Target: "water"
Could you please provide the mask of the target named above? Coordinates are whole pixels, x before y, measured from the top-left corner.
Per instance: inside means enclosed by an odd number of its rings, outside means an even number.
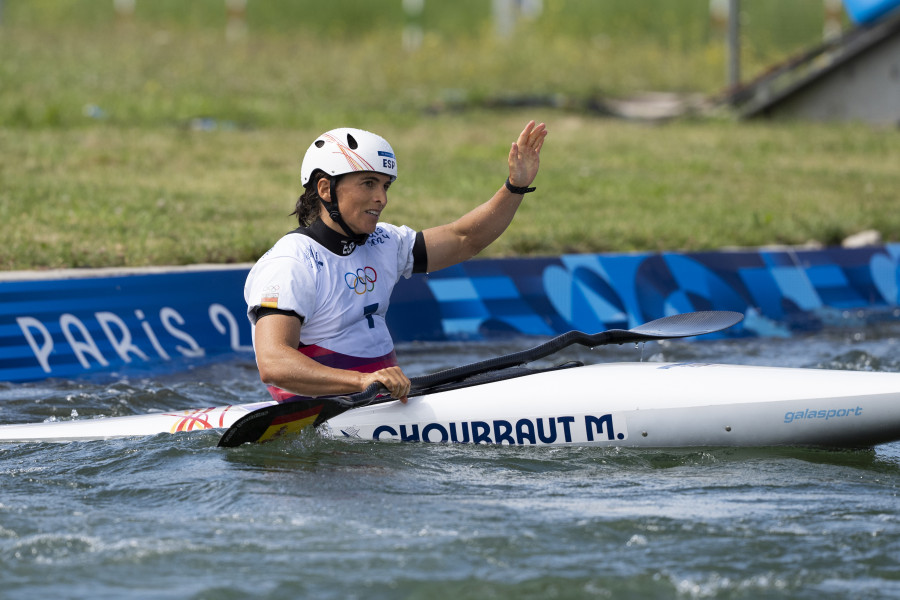
[[[260,446],[218,450],[214,431],[104,442],[0,445],[0,599],[43,598],[251,599],[258,598],[422,599],[499,598],[879,598],[900,596],[900,443],[869,451],[841,452],[790,448],[649,450],[389,444],[323,439],[313,434]],[[149,411],[253,401],[264,398],[251,363],[215,365],[177,376],[97,383],[54,382],[0,387],[0,421],[7,423],[145,413]],[[653,343],[637,348],[566,349],[559,357],[594,362],[629,360],[676,360],[900,371],[900,323],[791,339]],[[409,345],[399,350],[411,376],[531,346],[530,342],[487,345]]]

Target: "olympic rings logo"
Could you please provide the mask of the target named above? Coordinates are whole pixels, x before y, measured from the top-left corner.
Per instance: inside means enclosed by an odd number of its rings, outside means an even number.
[[[349,288],[353,290],[356,294],[360,295],[373,291],[377,280],[377,274],[374,268],[368,266],[366,267],[357,269],[355,273],[349,272],[345,274],[345,281]]]

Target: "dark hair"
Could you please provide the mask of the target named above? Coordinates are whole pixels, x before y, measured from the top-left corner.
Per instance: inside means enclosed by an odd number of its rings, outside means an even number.
[[[295,210],[290,216],[296,215],[300,226],[303,227],[308,227],[320,218],[320,198],[317,189],[319,180],[328,176],[324,171],[316,170],[312,175],[302,194],[298,199],[296,203]]]

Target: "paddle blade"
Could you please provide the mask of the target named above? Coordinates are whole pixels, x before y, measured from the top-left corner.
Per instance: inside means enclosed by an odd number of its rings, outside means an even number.
[[[245,443],[264,442],[286,435],[297,433],[306,427],[314,423],[325,405],[322,401],[314,399],[302,399],[269,406],[249,413],[231,425],[218,442],[218,447],[236,447]]]
[[[745,316],[741,313],[730,311],[698,311],[660,318],[630,329],[631,333],[645,335],[649,338],[672,338],[697,336],[719,331],[730,327],[740,322]]]

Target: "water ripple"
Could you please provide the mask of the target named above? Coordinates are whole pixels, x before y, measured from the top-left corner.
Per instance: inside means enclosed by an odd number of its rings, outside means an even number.
[[[900,595],[900,504],[900,443],[873,450],[841,452],[795,448],[704,448],[649,450],[606,448],[536,448],[376,443],[327,439],[312,432],[264,445],[218,450],[215,431],[100,442],[0,445],[0,573],[4,599],[59,598],[416,598],[679,598],[834,597],[879,598]],[[252,364],[244,361],[166,377],[83,382],[56,381],[0,387],[0,419],[9,422],[112,416],[253,401],[265,397]],[[883,324],[851,334],[842,331],[795,339],[652,343],[642,347],[569,348],[552,359],[597,362],[632,360],[722,362],[868,370],[898,371],[898,325]],[[502,345],[419,344],[397,349],[412,376],[521,349],[534,342],[509,340]]]

